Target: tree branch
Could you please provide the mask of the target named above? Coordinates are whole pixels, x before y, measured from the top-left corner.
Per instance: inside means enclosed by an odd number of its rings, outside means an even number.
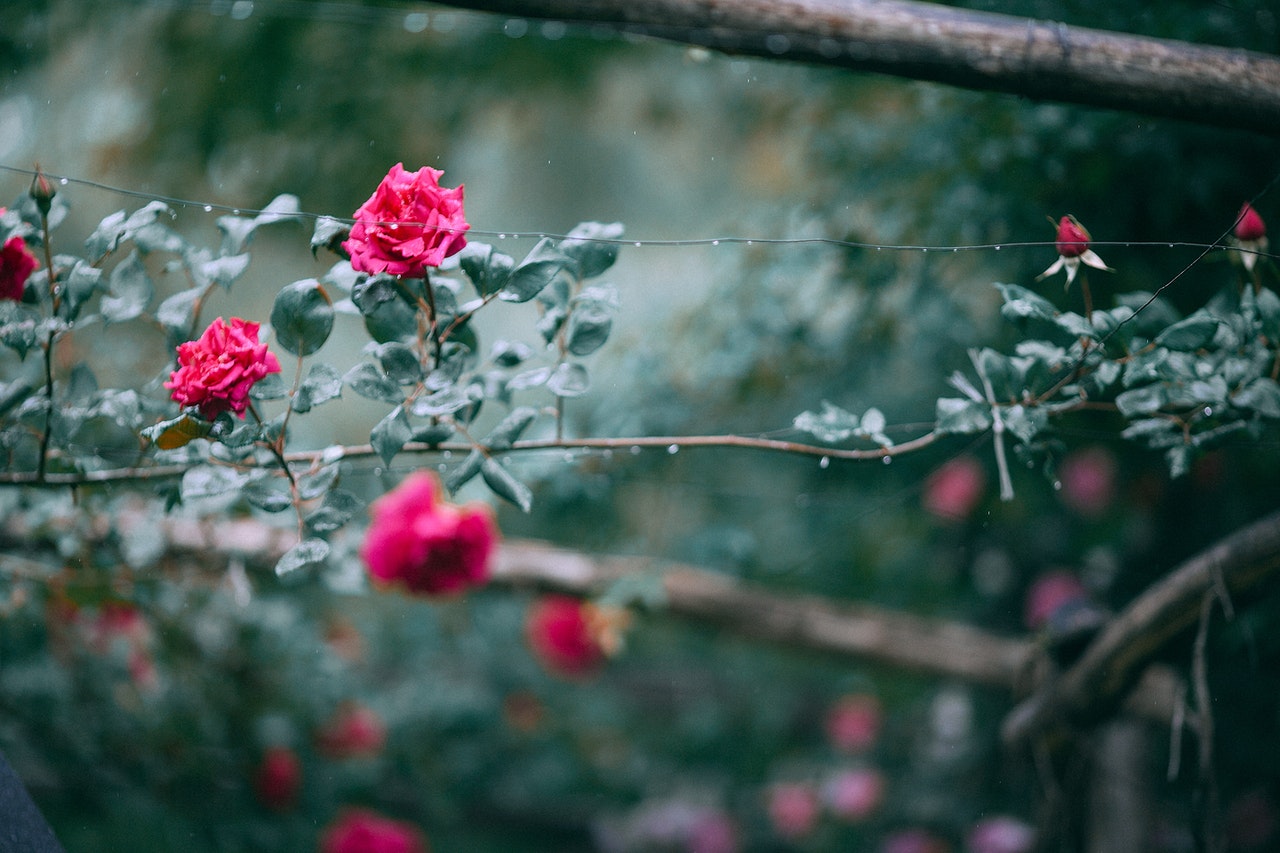
[[[524,17],[605,24],[631,32],[738,53],[837,66],[1035,98],[1124,110],[1280,135],[1280,58],[1254,52],[1123,34],[905,0],[493,0],[446,0],[447,5]]]
[[[1097,635],[1074,665],[1012,711],[1005,720],[1002,733],[1006,743],[1016,743],[1059,721],[1085,725],[1108,713],[1135,683],[1140,673],[1168,642],[1190,628],[1198,619],[1204,597],[1223,585],[1233,596],[1254,589],[1280,571],[1280,513],[1275,513],[1239,530],[1189,560],[1135,599]]]

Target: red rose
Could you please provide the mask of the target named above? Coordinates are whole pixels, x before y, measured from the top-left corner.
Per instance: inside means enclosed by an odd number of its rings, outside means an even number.
[[[16,301],[22,298],[26,282],[38,265],[35,257],[27,247],[24,239],[18,235],[8,239],[0,250],[0,298]]]
[[[1055,249],[1060,256],[1068,258],[1078,257],[1082,255],[1089,249],[1090,237],[1088,231],[1072,216],[1063,216],[1059,222],[1056,236]]]
[[[453,189],[442,188],[438,182],[443,172],[427,167],[411,173],[405,171],[402,164],[395,164],[370,198],[356,211],[350,237],[341,246],[350,254],[353,270],[375,274],[385,272],[395,276],[423,277],[427,268],[439,265],[466,245],[464,233],[469,227],[463,208],[463,185]]]
[[[578,677],[589,674],[598,667],[606,656],[597,632],[592,624],[590,606],[572,597],[561,595],[549,595],[534,603],[528,612],[525,628],[526,638],[535,657],[551,672],[570,677]]]
[[[381,718],[372,710],[361,705],[350,703],[342,707],[316,735],[317,748],[331,758],[355,758],[376,756],[383,748],[386,738],[386,728]]]
[[[301,782],[301,764],[296,754],[290,749],[278,746],[267,749],[254,775],[254,788],[261,803],[271,810],[281,812],[289,810],[294,805]]]
[[[1264,221],[1250,203],[1246,202],[1242,207],[1237,218],[1234,230],[1234,235],[1239,241],[1255,242],[1262,239],[1266,236],[1266,229]]]
[[[410,824],[390,819],[370,810],[353,808],[345,811],[323,833],[320,840],[320,853],[428,853],[428,844],[418,829]]]
[[[820,805],[817,794],[812,786],[806,783],[795,782],[774,784],[767,792],[767,812],[774,829],[780,836],[790,839],[798,839],[810,834],[816,826],[820,811]]]
[[[177,347],[179,367],[163,385],[172,391],[172,399],[184,406],[198,406],[202,416],[211,420],[227,410],[242,418],[249,402],[249,391],[254,384],[268,374],[280,372],[281,368],[277,359],[258,338],[260,324],[233,317],[228,326],[219,316],[206,330],[198,340],[181,344]]]
[[[873,746],[880,732],[882,713],[880,703],[874,696],[863,694],[850,694],[839,699],[828,711],[825,722],[826,733],[831,743],[838,749],[845,752],[857,752],[866,750]]]
[[[932,473],[925,482],[923,494],[924,508],[935,517],[957,521],[965,519],[970,516],[981,500],[986,487],[986,475],[980,463],[971,456],[961,456],[946,463]]]
[[[377,500],[370,507],[371,521],[360,549],[360,554],[372,578],[384,584],[402,584],[409,592],[432,595],[453,593],[484,584],[489,576],[489,564],[497,539],[497,531],[491,510],[484,503],[460,507],[440,501],[438,480],[432,474],[419,471],[405,479],[400,485]]]

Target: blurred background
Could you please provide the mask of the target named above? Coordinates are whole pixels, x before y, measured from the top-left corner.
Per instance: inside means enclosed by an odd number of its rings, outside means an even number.
[[[45,170],[143,194],[71,184],[60,239],[81,241],[104,215],[156,196],[179,199],[175,229],[216,245],[214,204],[253,209],[288,191],[310,212],[348,217],[393,163],[444,169],[446,185],[466,184],[467,215],[480,238],[519,259],[535,242],[512,232],[564,233],[580,221],[624,222],[628,241],[609,277],[622,299],[614,338],[593,360],[593,391],[567,409],[573,435],[609,436],[717,433],[775,434],[824,399],[855,412],[878,406],[902,439],[926,430],[969,346],[1011,344],[993,282],[1032,283],[1056,256],[1052,248],[995,245],[1053,240],[1048,218],[1074,213],[1099,241],[1214,241],[1279,169],[1275,141],[1251,134],[774,61],[735,58],[591,28],[468,13],[415,3],[37,1],[5,4],[0,52],[0,165]],[[905,674],[871,663],[778,648],[653,612],[637,612],[622,652],[589,676],[566,677],[532,655],[524,641],[532,591],[496,588],[443,606],[366,592],[327,575],[283,584],[261,568],[176,565],[121,538],[119,564],[59,576],[18,597],[19,580],[0,578],[0,743],[69,850],[306,850],[343,805],[363,804],[421,827],[436,850],[758,850],[1013,851],[1042,815],[1044,780],[1028,757],[1001,751],[996,730],[1014,700],[1007,692]],[[777,590],[868,602],[1023,636],[1041,626],[1045,579],[1115,609],[1185,558],[1276,505],[1280,457],[1273,436],[1220,449],[1171,482],[1159,457],[1120,442],[1113,421],[1083,414],[1060,425],[1046,471],[1016,466],[1016,501],[999,502],[989,440],[954,439],[882,466],[724,450],[517,456],[512,465],[536,487],[533,513],[501,509],[504,535],[548,540],[569,549],[688,562]],[[1211,636],[1219,770],[1232,850],[1267,850],[1280,843],[1275,591]],[[1271,2],[1003,2],[967,6],[1100,28],[1280,53],[1280,25]],[[281,285],[322,274],[334,259],[310,255],[308,224],[261,230],[249,273],[206,311],[264,318]],[[1169,731],[1144,732],[1148,851],[1191,851],[1191,773],[1169,777]],[[1155,290],[1196,257],[1196,249],[1117,245],[1098,249],[1117,274],[1091,278],[1099,305],[1119,290]],[[363,442],[382,412],[354,397],[295,435],[302,446]],[[142,330],[100,342],[92,357],[104,376],[159,370],[169,355]],[[1236,273],[1212,256],[1168,291],[1174,303],[1193,309]],[[644,245],[645,241],[820,237],[887,246],[992,246],[961,252],[850,248],[821,243]],[[135,498],[122,488],[64,502],[60,517],[97,508],[109,516]],[[343,480],[370,495],[418,463],[400,458],[393,471],[349,470]],[[337,365],[355,360],[361,343],[348,316],[322,354]],[[293,788],[262,781],[273,749],[292,755]],[[0,172],[0,200],[25,193],[30,177]],[[1037,290],[1066,309],[1080,307],[1051,280]],[[50,552],[69,559],[76,549],[39,528]],[[1280,221],[1274,194],[1256,202],[1264,219]],[[5,492],[5,514],[29,509],[22,494]],[[1189,643],[1171,649],[1169,663],[1186,669]],[[494,332],[517,328],[516,305]]]

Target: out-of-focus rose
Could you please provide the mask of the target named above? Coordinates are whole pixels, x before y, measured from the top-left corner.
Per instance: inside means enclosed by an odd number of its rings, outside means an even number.
[[[1071,509],[1088,518],[1096,518],[1105,514],[1114,501],[1117,470],[1116,460],[1111,452],[1103,448],[1094,447],[1077,450],[1064,458],[1058,469],[1062,499]]]
[[[825,729],[828,739],[834,747],[845,752],[858,752],[866,750],[873,746],[879,734],[882,720],[882,710],[879,700],[874,696],[867,694],[849,694],[839,699],[828,710],[825,720]]]
[[[492,512],[486,504],[473,504],[461,507],[441,501],[439,483],[433,474],[419,471],[407,478],[396,488],[374,501],[370,508],[371,521],[360,549],[360,555],[373,579],[381,584],[401,585],[410,592],[429,595],[456,593],[483,584],[488,580],[491,560],[498,536]]]
[[[196,406],[204,418],[211,420],[223,412],[230,411],[243,418],[249,403],[249,392],[253,385],[267,375],[281,370],[278,360],[258,338],[260,324],[233,317],[229,325],[219,316],[205,331],[198,340],[182,343],[177,347],[179,367],[163,385],[171,391],[172,399],[184,406]]]
[[[1268,242],[1264,220],[1247,201],[1239,212],[1233,232],[1234,240],[1237,247],[1242,250],[1239,254],[1241,260],[1247,270],[1252,271],[1258,259],[1260,253],[1267,252]]]
[[[800,782],[786,782],[773,784],[767,791],[767,812],[772,825],[777,834],[788,839],[798,839],[809,835],[816,826],[821,811],[817,793],[812,785]]]
[[[302,778],[302,769],[300,760],[294,751],[285,747],[278,746],[267,749],[254,773],[254,788],[259,800],[266,808],[279,812],[287,811],[293,807],[296,801]]]
[[[968,834],[966,842],[969,853],[1030,853],[1035,842],[1035,831],[1029,824],[1009,816],[994,816],[980,821],[973,826]]]
[[[367,809],[350,808],[341,813],[338,818],[325,829],[320,839],[319,853],[426,853],[429,849],[426,839],[416,827],[408,823],[394,820]]]
[[[923,493],[923,505],[928,512],[937,517],[950,520],[962,520],[969,517],[982,499],[986,486],[986,474],[981,464],[972,456],[961,456],[949,461],[934,471],[925,482]]]
[[[840,772],[828,778],[822,787],[823,801],[833,814],[846,821],[860,821],[869,817],[878,810],[884,799],[885,783],[881,773],[871,768],[857,768]]]
[[[340,707],[334,715],[316,734],[316,746],[323,753],[332,758],[358,758],[375,756],[381,752],[386,740],[386,728],[380,716],[372,710],[357,703],[347,703]]]
[[[547,669],[556,674],[572,678],[585,676],[595,671],[605,659],[606,651],[601,643],[597,625],[593,623],[592,605],[569,596],[548,594],[532,604],[527,614],[525,626],[526,639],[535,658]]]
[[[1038,630],[1045,624],[1055,611],[1067,604],[1085,600],[1088,596],[1086,588],[1076,575],[1066,570],[1055,570],[1043,574],[1035,580],[1027,593],[1024,606],[1024,623],[1030,630]]]
[[[8,239],[0,250],[0,299],[17,301],[22,298],[26,282],[38,264],[35,256],[28,248],[23,237],[13,236]]]
[[[946,841],[923,829],[913,828],[899,831],[886,836],[883,840],[879,849],[880,853],[950,853],[951,847]]]
[[[355,220],[348,239],[341,246],[349,253],[353,269],[359,272],[380,273],[418,278],[423,276],[428,268],[435,267],[466,246],[465,232],[469,227],[463,208],[463,185],[453,189],[442,188],[438,183],[443,171],[424,167],[415,172],[407,172],[401,164],[395,164],[373,194],[354,214]]]
[[[688,853],[737,853],[740,847],[738,830],[732,819],[722,811],[710,809],[696,817],[690,829],[686,844]]]

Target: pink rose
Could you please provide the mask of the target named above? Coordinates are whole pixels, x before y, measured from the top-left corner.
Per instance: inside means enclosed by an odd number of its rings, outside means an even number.
[[[922,829],[913,828],[899,831],[884,838],[880,848],[880,853],[950,853],[951,847],[947,842]]]
[[[1105,514],[1114,500],[1116,479],[1116,461],[1111,452],[1103,448],[1086,448],[1068,455],[1059,466],[1059,477],[1061,484],[1061,495],[1066,504],[1084,517],[1096,518]]]
[[[986,487],[986,475],[980,463],[971,456],[961,456],[946,463],[932,473],[925,482],[923,496],[924,509],[937,518],[960,521],[970,516],[981,500]]]
[[[1238,240],[1248,242],[1256,242],[1266,237],[1266,229],[1264,221],[1251,204],[1245,202],[1238,215],[1234,230],[1234,235]]]
[[[1090,236],[1088,232],[1074,217],[1064,216],[1060,219],[1057,229],[1055,245],[1055,249],[1060,256],[1068,258],[1079,257],[1089,250]]]
[[[320,839],[320,853],[427,853],[429,848],[425,839],[419,830],[411,824],[390,819],[368,809],[351,808],[345,811],[326,828]]]
[[[972,853],[1029,853],[1035,845],[1035,830],[1025,822],[1009,816],[995,816],[980,821],[974,825],[967,837],[967,848]]]
[[[8,239],[0,250],[0,299],[4,299],[16,301],[22,298],[26,282],[38,265],[35,256],[31,253],[22,237],[14,236]]]
[[[825,721],[826,735],[834,747],[845,752],[861,752],[873,746],[879,734],[882,716],[880,703],[874,696],[863,694],[850,694],[839,699],[828,711]]]
[[[386,727],[377,713],[366,707],[355,703],[348,703],[340,708],[334,716],[316,733],[316,745],[321,752],[332,758],[358,758],[375,756],[381,752],[386,740]]]
[[[459,507],[441,501],[439,483],[433,474],[419,471],[413,474],[394,489],[375,501],[370,508],[371,521],[359,553],[373,579],[384,584],[400,584],[413,593],[432,595],[453,593],[484,584],[489,577],[490,561],[497,539],[497,530],[490,508],[482,503]]]
[[[289,811],[295,803],[301,782],[301,763],[296,754],[290,749],[278,746],[267,749],[254,775],[254,788],[261,803],[269,809],[279,812]]]
[[[799,839],[811,833],[816,826],[819,816],[819,801],[814,788],[809,784],[795,782],[773,784],[767,792],[767,810],[771,823],[778,834],[789,839]]]
[[[198,406],[202,417],[211,420],[223,412],[231,411],[243,419],[252,386],[267,375],[281,370],[278,360],[258,338],[260,324],[233,317],[228,326],[220,317],[215,319],[198,340],[180,344],[177,349],[179,367],[163,385],[172,391],[172,399],[184,406]]]
[[[413,173],[404,171],[403,164],[395,164],[370,198],[356,211],[350,237],[341,246],[350,254],[353,270],[374,274],[385,272],[395,276],[422,277],[428,267],[435,267],[467,245],[464,233],[469,227],[463,208],[463,185],[453,189],[442,188],[438,182],[443,172],[426,166]]]
[[[535,657],[551,672],[568,677],[579,677],[589,674],[599,666],[605,655],[591,623],[589,605],[569,596],[549,595],[534,603],[528,613],[525,627],[526,639]]]
[[[1082,582],[1071,572],[1064,570],[1058,570],[1045,573],[1038,577],[1027,592],[1024,607],[1024,621],[1028,629],[1035,630],[1041,628],[1058,609],[1066,604],[1087,599],[1088,594]]]
[[[884,778],[876,769],[860,768],[840,772],[828,779],[823,787],[823,799],[833,814],[846,821],[857,821],[864,820],[876,812],[883,802],[885,790]]]

